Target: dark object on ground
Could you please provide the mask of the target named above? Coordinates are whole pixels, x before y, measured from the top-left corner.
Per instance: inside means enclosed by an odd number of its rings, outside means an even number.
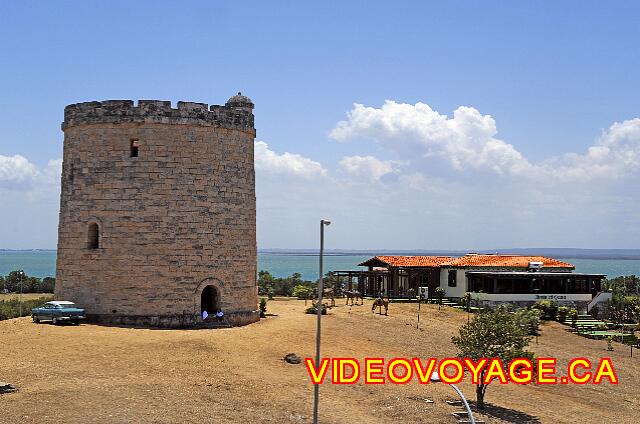
[[[8,393],[16,391],[17,389],[10,384],[2,381],[0,381],[0,394],[3,393]]]
[[[305,311],[306,314],[317,314],[317,310],[315,306],[310,306],[312,307],[308,307]],[[326,315],[327,313],[327,309],[326,305],[323,305],[322,311],[321,313],[322,315]]]
[[[292,364],[300,364],[302,361],[302,359],[295,354],[293,353],[288,353],[284,358],[285,362]]]

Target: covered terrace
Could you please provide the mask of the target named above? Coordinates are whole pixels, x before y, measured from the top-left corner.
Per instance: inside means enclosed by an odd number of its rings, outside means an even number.
[[[367,271],[334,271],[334,275],[343,279],[347,290],[357,289],[365,296],[374,296],[381,292],[392,298],[404,298],[415,297],[418,291],[418,287],[429,287],[430,296],[440,284],[440,267],[450,262],[453,258],[446,256],[376,256],[357,265],[367,267]]]

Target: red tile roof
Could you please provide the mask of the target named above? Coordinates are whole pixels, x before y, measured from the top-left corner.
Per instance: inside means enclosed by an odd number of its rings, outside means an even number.
[[[389,266],[396,267],[438,267],[447,264],[453,260],[453,258],[448,256],[376,256],[360,264],[362,266],[369,266],[367,265],[375,266],[378,261]]]
[[[517,268],[528,268],[530,262],[543,262],[543,268],[566,268],[575,269],[574,265],[554,259],[541,256],[500,255],[469,254],[453,260],[447,265],[455,267],[494,267]]]
[[[554,259],[540,256],[501,255],[492,254],[468,254],[462,257],[456,258],[445,256],[387,256],[389,255],[376,256],[358,265],[363,266],[417,267],[440,267],[444,266],[461,267],[487,267],[510,268],[528,268],[530,262],[543,262],[543,268],[562,268],[575,269],[575,267],[571,264]]]

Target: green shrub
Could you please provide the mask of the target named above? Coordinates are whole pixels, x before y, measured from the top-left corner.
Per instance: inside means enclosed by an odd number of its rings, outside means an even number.
[[[446,292],[444,288],[440,287],[437,287],[434,292],[435,292],[435,296],[438,300],[438,303],[441,304]]]
[[[299,284],[301,285],[296,285],[293,289],[293,296],[298,298],[299,299],[308,299],[311,293],[311,287],[305,285]]]
[[[260,309],[260,316],[261,318],[265,318],[266,317],[267,305],[267,299],[263,298],[260,298],[259,311]]]
[[[564,322],[567,318],[570,308],[565,306],[559,306],[557,312],[557,320],[560,322]]]
[[[471,306],[472,300],[472,298],[471,293],[467,292],[464,296],[460,298],[460,304],[468,311]]]
[[[516,320],[521,328],[523,328],[528,335],[533,336],[539,335],[539,327],[540,323],[541,311],[537,309],[530,309],[524,308],[517,310],[514,314]]]
[[[571,322],[572,327],[575,327],[578,319],[578,312],[575,308],[571,308],[568,313],[567,315],[569,319]]]
[[[20,315],[20,304],[19,299],[4,300],[0,300],[0,320],[18,318]],[[31,309],[38,307],[51,300],[51,297],[41,297],[36,299],[22,301],[22,316],[31,316]]]
[[[541,319],[545,320],[555,320],[557,316],[558,312],[558,306],[555,302],[547,300],[541,300],[534,304],[533,308],[540,310],[542,313]]]
[[[317,314],[317,310],[315,306],[311,306],[307,308],[306,307],[305,313],[308,314]],[[327,309],[326,305],[323,304],[321,313],[322,315],[326,315],[327,313]]]

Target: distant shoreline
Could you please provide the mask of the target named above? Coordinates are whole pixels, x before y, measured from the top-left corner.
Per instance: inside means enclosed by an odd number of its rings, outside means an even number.
[[[504,249],[497,252],[502,253],[511,253],[549,256],[574,264],[577,272],[606,274],[610,278],[627,275],[640,275],[640,251],[635,255],[628,251],[608,251],[560,250],[549,250],[517,251]],[[257,260],[258,269],[268,271],[275,277],[286,277],[299,272],[305,280],[313,281],[318,276],[318,250],[312,249],[259,249]],[[55,275],[57,251],[52,249],[6,250],[0,250],[0,275],[8,275],[12,270],[23,269],[28,275],[41,278]],[[331,249],[325,252],[325,270],[363,270],[358,264],[376,255],[443,255],[457,257],[469,252],[464,251],[390,250],[361,250]],[[478,251],[478,253],[496,253],[493,251]]]
[[[589,249],[567,248],[513,248],[506,249],[472,250],[476,253],[487,254],[498,253],[502,254],[535,255],[564,259],[621,260],[640,260],[640,249]],[[360,256],[393,255],[420,256],[418,255],[451,256],[455,257],[462,256],[473,251],[471,250],[402,250],[386,249],[374,250],[328,249],[324,252],[326,256]],[[259,254],[279,256],[318,256],[318,249],[275,249],[258,249]],[[56,252],[56,249],[0,249],[0,253],[5,252],[17,253],[22,252]]]
[[[495,253],[506,254],[543,256],[564,259],[623,260],[640,260],[640,249],[585,249],[563,248],[516,248],[512,249],[470,250],[394,250],[390,249],[372,250],[360,250],[330,249],[324,251],[326,256],[364,256],[387,255],[400,255],[413,256],[426,255],[459,257],[471,252],[483,254],[491,254]],[[262,254],[288,256],[318,256],[318,249],[258,249],[258,253]]]

